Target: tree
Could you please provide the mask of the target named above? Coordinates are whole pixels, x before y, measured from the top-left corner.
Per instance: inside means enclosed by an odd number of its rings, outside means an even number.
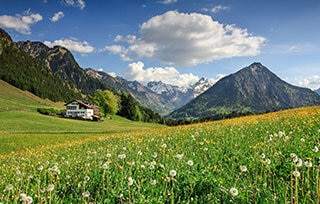
[[[132,120],[136,120],[136,103],[133,97],[129,94],[123,93],[121,96],[121,108],[117,115],[119,115],[128,119]]]
[[[119,108],[119,98],[110,91],[108,90],[103,90],[99,89],[94,92],[93,100],[96,104],[100,106],[100,110],[102,113],[103,111],[105,118],[107,114],[114,115],[118,112]]]

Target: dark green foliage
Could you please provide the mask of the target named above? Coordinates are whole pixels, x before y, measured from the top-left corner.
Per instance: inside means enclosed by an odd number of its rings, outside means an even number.
[[[12,41],[1,37],[0,42],[0,79],[1,79],[23,90],[26,90],[42,98],[47,98],[53,101],[64,101],[69,100],[73,98],[77,98],[81,97],[79,93],[75,93],[74,91],[69,88],[69,84],[64,82],[55,74],[46,68],[39,62],[35,59],[31,57],[17,47],[15,45]],[[0,30],[0,33],[6,33],[2,30]],[[4,34],[0,35],[4,37]]]
[[[135,108],[137,104],[136,103],[135,99],[129,94],[127,94],[123,93],[121,96],[120,109],[117,114],[118,115],[126,118],[132,120],[137,120],[136,115],[136,108]]]
[[[117,114],[118,115],[134,121],[152,122],[157,123],[163,123],[163,118],[157,113],[149,109],[138,104],[136,101],[130,94],[122,93],[120,97],[120,109]]]
[[[63,114],[63,110],[56,109],[52,108],[37,108],[37,111],[42,114],[46,115],[55,116],[61,115]]]

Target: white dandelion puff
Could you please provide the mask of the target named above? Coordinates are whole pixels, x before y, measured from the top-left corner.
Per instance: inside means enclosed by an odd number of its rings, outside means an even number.
[[[152,185],[156,185],[157,183],[157,181],[155,180],[151,180],[150,183]]]
[[[190,166],[193,166],[194,164],[195,163],[191,160],[190,160],[186,163]]]
[[[6,186],[6,190],[9,191],[13,190],[13,185],[11,184],[9,184]]]
[[[298,171],[293,171],[293,176],[297,178],[298,177],[300,177],[300,172]]]
[[[228,191],[230,192],[232,196],[237,196],[238,194],[238,190],[234,187],[233,187]]]
[[[308,161],[304,161],[306,162],[304,163],[306,167],[310,168],[311,166],[312,168],[312,163],[309,159]]]
[[[109,162],[105,162],[103,165],[103,169],[106,169],[104,170],[108,169],[109,165]]]
[[[175,177],[177,174],[178,173],[174,170],[170,170],[170,172],[169,173],[171,177]]]
[[[128,177],[128,185],[131,186],[133,185],[134,181],[135,180],[131,177]]]
[[[241,173],[242,172],[247,172],[248,169],[247,168],[245,165],[244,165],[240,166]]]
[[[47,188],[47,191],[50,192],[54,190],[54,184],[49,184]]]
[[[303,163],[302,160],[303,159],[298,158],[296,162],[294,162],[296,167],[301,167]]]
[[[315,146],[312,151],[315,152],[315,153],[319,151],[319,148],[316,146]]]
[[[267,159],[265,160],[266,164],[269,164],[267,165],[271,164],[271,160],[270,159]]]
[[[88,191],[86,191],[82,193],[82,195],[84,198],[88,198],[90,196],[90,192]]]

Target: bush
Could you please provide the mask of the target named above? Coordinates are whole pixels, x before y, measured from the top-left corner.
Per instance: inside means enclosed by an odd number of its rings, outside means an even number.
[[[41,113],[41,114],[53,116],[62,115],[63,111],[63,110],[56,109],[52,108],[37,108],[37,112]]]

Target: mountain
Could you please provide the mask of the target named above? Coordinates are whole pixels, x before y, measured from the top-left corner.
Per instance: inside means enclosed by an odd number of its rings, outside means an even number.
[[[46,67],[54,73],[60,76],[63,81],[69,83],[73,87],[70,87],[83,94],[88,94],[93,93],[97,89],[111,89],[110,87],[98,80],[86,74],[85,70],[78,65],[71,52],[65,48],[60,46],[55,46],[52,48],[50,48],[41,42],[20,41],[15,44],[32,57],[38,60]]]
[[[72,98],[81,97],[79,93],[75,92],[71,87],[70,89],[70,84],[63,81],[57,74],[53,73],[49,70],[41,63],[36,59],[30,56],[19,48],[12,40],[10,36],[2,29],[0,29],[0,79],[7,82],[16,87],[22,90],[28,91],[42,98],[47,98],[53,101],[63,101],[68,100]]]
[[[144,106],[153,110],[161,114],[167,114],[174,110],[176,108],[170,102],[148,88],[136,81],[128,81],[122,78],[118,77],[113,77],[110,75],[102,71],[97,71],[91,68],[86,69],[87,74],[109,85],[110,86],[120,90],[133,96],[138,102]]]
[[[98,79],[112,87],[116,88],[126,93],[130,94],[141,104],[163,115],[166,115],[189,102],[214,84],[214,81],[212,80],[201,78],[197,83],[191,84],[188,88],[180,87],[173,85],[167,84],[160,81],[157,82],[153,81],[150,82],[145,86],[140,83],[136,81],[128,81],[120,77],[114,77],[102,71],[98,71],[91,68],[86,69],[86,73],[91,76]]]
[[[179,87],[174,85],[167,84],[160,81],[156,82],[152,81],[147,84],[147,87],[154,92],[160,96],[166,101],[169,101],[175,109],[180,107],[184,105],[193,99],[193,92],[191,88],[188,89]]]
[[[246,67],[235,73],[225,77],[220,80],[205,92],[186,105],[172,112],[169,116],[173,118],[193,118],[212,117],[216,116],[223,117],[233,115],[239,115],[251,113],[261,113],[304,106],[315,105],[320,105],[320,96],[309,89],[297,87],[289,84],[279,78],[260,63],[254,63],[247,67]]]
[[[320,88],[316,90],[314,91],[320,95]]]

